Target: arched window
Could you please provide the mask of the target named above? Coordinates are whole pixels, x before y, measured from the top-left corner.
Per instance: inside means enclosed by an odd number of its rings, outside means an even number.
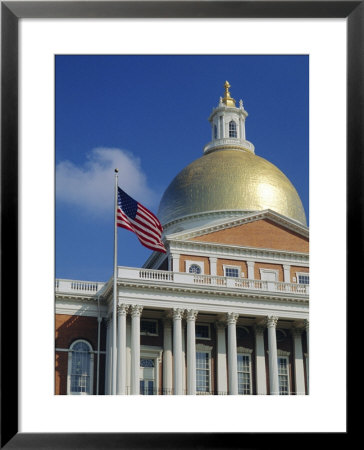
[[[214,125],[214,139],[217,139],[217,127],[218,126]]]
[[[77,340],[70,345],[68,360],[68,387],[67,392],[71,395],[88,395],[92,394],[93,386],[93,354],[91,345],[86,340]]]
[[[201,268],[200,266],[196,264],[192,264],[189,268],[189,273],[201,274]]]
[[[237,127],[235,121],[233,121],[233,120],[229,122],[229,137],[237,138]]]

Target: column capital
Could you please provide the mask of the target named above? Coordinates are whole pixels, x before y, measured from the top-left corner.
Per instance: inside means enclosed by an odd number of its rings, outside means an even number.
[[[191,309],[187,309],[186,314],[186,320],[189,321],[195,321],[197,317],[199,311]]]
[[[210,262],[217,262],[217,257],[214,257],[210,256],[209,258]]]
[[[254,330],[256,335],[264,335],[264,332],[266,328],[264,325],[260,324],[256,324],[255,326],[254,324]]]
[[[247,265],[250,266],[254,266],[255,262],[256,261],[246,261]]]
[[[221,320],[217,320],[215,323],[216,330],[217,329],[225,329],[226,327],[226,321]]]
[[[182,320],[184,311],[184,309],[180,308],[173,308],[172,313],[174,321],[175,320]]]
[[[298,325],[294,325],[291,330],[292,335],[295,337],[300,337],[302,334],[303,330],[302,326]]]
[[[277,324],[278,320],[278,317],[274,315],[271,315],[267,317],[267,319],[266,323],[268,328],[274,327],[275,328]]]
[[[125,304],[121,304],[117,306],[117,315],[120,316],[126,316],[127,313],[129,309],[129,305]]]
[[[230,312],[226,314],[226,320],[228,324],[236,324],[236,323],[238,319],[239,315],[238,313]]]
[[[289,264],[283,264],[283,269],[287,270],[290,269],[291,265]]]
[[[134,317],[140,317],[141,314],[143,309],[143,306],[139,305],[131,305],[130,310],[131,308],[131,316]]]
[[[172,316],[170,315],[165,315],[162,320],[163,320],[164,329],[165,328],[171,328],[172,326]]]

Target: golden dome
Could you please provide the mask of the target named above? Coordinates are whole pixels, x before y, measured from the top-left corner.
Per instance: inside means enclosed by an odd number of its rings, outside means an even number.
[[[287,177],[275,166],[266,160],[248,151],[225,148],[204,155],[190,164],[177,175],[166,190],[160,203],[158,215],[163,225],[176,219],[199,213],[218,211],[258,211],[268,209],[275,211],[306,226],[306,218],[302,203],[296,190]]]

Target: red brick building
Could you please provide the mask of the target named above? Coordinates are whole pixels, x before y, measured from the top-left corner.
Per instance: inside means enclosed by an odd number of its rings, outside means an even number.
[[[166,254],[153,252],[142,268],[117,267],[117,315],[113,321],[113,278],[105,282],[56,280],[56,362],[56,394],[193,394],[259,394],[308,394],[308,335],[309,237],[305,214],[300,198],[290,181],[277,167],[255,154],[254,144],[246,140],[245,122],[248,115],[241,100],[238,107],[231,95],[226,81],[224,96],[209,117],[213,139],[204,148],[203,155],[181,171],[167,188],[161,200],[158,215],[164,229],[163,239],[167,250]],[[114,344],[114,323],[116,339]]]

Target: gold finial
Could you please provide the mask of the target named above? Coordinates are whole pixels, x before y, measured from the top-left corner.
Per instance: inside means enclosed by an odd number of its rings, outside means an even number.
[[[228,106],[235,106],[235,101],[231,96],[229,90],[229,89],[231,86],[227,80],[224,85],[225,91],[225,96],[222,100],[225,105]]]

